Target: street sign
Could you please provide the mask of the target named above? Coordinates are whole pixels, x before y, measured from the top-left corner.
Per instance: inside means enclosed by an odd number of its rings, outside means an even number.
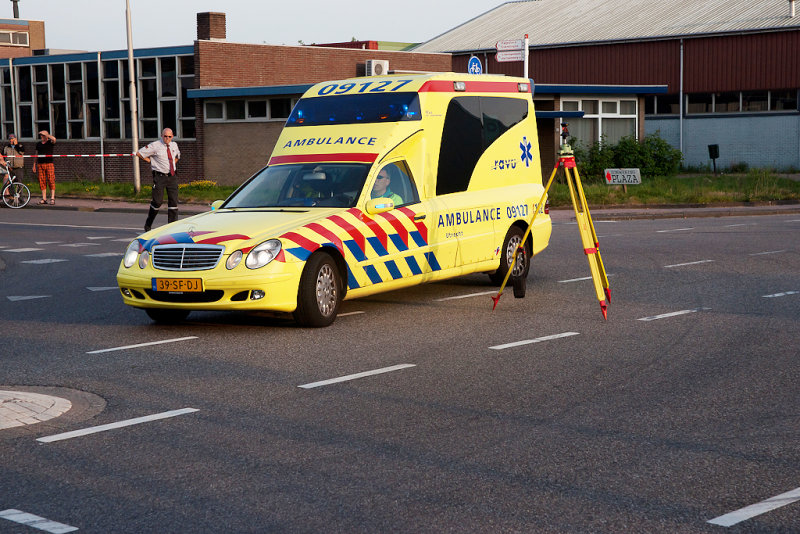
[[[498,51],[496,54],[496,61],[501,62],[524,61],[525,57],[524,50],[515,50],[511,51]]]
[[[640,168],[627,168],[625,169],[605,169],[605,180],[608,185],[630,185],[641,184]]]
[[[468,73],[473,74],[482,74],[482,65],[479,58],[475,56],[471,56],[468,62]]]
[[[499,52],[503,51],[520,50],[524,48],[524,41],[521,39],[508,39],[496,42],[496,50]]]

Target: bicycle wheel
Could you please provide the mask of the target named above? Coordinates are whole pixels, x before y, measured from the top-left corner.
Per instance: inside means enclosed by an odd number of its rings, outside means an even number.
[[[3,202],[10,208],[22,208],[26,206],[30,199],[30,189],[25,185],[18,182],[12,182],[7,185],[3,191]]]

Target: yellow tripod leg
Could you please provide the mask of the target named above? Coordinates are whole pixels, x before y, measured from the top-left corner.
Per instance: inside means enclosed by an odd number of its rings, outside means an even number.
[[[577,190],[588,219],[591,230],[592,237],[596,254],[591,256],[597,262],[602,284],[604,289],[606,298],[609,304],[611,301],[611,296],[610,287],[600,251],[599,242],[585,195],[579,175],[577,167],[574,168]]]
[[[555,177],[560,164],[560,159],[555,166],[539,201],[535,206],[532,217],[523,236],[517,251],[514,256],[502,283],[499,291],[496,296],[491,297],[493,301],[493,310],[495,309],[513,270],[519,250],[524,250],[524,247],[540,209],[543,209],[543,204]],[[500,261],[504,261],[503,257]]]
[[[578,189],[581,185],[576,171],[574,180],[570,171],[570,167],[574,169],[574,159],[572,165],[566,167],[565,171],[570,194],[574,209],[584,251],[588,260],[596,295],[600,303],[602,314],[607,321],[607,310],[606,297],[603,284],[604,273],[601,275],[601,264],[597,262],[595,258],[599,253],[595,245],[595,238],[592,223],[584,199],[581,195],[582,189]]]

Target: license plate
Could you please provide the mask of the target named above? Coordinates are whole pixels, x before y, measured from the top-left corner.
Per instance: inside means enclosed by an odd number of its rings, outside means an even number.
[[[198,278],[152,278],[152,287],[153,291],[164,292],[203,292],[202,279]]]

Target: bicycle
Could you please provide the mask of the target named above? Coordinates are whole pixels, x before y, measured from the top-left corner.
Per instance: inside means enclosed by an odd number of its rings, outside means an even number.
[[[19,208],[23,208],[28,204],[31,195],[28,187],[24,184],[18,181],[15,181],[13,174],[9,173],[8,176],[9,180],[7,185],[3,188],[2,195],[4,204],[10,208],[18,209]]]

